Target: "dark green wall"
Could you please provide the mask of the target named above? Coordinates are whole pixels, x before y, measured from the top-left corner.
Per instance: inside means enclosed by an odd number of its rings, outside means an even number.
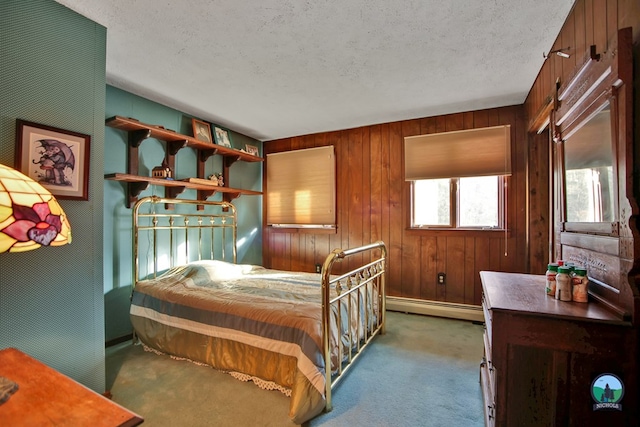
[[[16,347],[98,392],[105,392],[103,269],[102,259],[103,187],[103,164],[105,85],[106,29],[52,0],[0,0],[0,163],[14,166],[16,118],[91,135],[90,158],[89,201],[60,200],[60,204],[67,214],[72,228],[73,241],[69,246],[43,248],[25,253],[0,253],[0,348]]]
[[[106,340],[110,341],[131,334],[132,329],[129,320],[129,312],[132,277],[132,216],[132,210],[125,207],[125,185],[119,182],[104,180],[104,279]],[[192,135],[192,117],[181,112],[111,86],[106,87],[106,119],[116,115],[134,118],[144,123],[163,126],[186,135]],[[262,264],[262,196],[242,196],[232,202],[238,209],[238,263]],[[105,131],[105,173],[126,173],[127,155],[126,132],[107,127]],[[262,163],[235,162],[230,168],[230,187],[262,191]],[[164,143],[154,139],[146,139],[139,148],[140,175],[150,175],[153,167],[161,165],[164,157]],[[196,152],[190,148],[180,149],[176,156],[175,178],[180,179],[196,176]],[[246,143],[258,146],[261,152],[261,143],[246,136],[230,131],[231,144],[237,148],[243,148]],[[212,156],[205,164],[205,175],[222,171],[221,156]],[[164,196],[164,187],[149,186],[140,196],[156,195]],[[177,197],[195,200],[196,192],[187,190]],[[209,200],[220,200],[222,195],[216,194]]]

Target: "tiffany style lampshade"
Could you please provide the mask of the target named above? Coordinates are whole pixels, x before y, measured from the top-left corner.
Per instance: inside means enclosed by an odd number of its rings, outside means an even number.
[[[0,253],[7,252],[22,252],[36,249],[42,246],[60,246],[71,242],[71,234],[70,225],[66,215],[53,195],[41,185],[25,175],[7,166],[0,164]]]

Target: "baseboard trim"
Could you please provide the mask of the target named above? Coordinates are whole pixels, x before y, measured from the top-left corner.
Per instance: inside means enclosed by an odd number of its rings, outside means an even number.
[[[484,315],[481,307],[473,305],[415,299],[409,298],[386,296],[386,306],[387,310],[426,315],[451,318],[479,322],[484,322]]]
[[[107,348],[124,342],[133,339],[133,337],[132,333],[126,335],[115,338],[105,342],[105,348]]]

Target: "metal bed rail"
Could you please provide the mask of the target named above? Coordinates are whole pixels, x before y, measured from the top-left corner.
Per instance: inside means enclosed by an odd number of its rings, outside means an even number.
[[[379,241],[371,244],[347,250],[335,249],[326,259],[322,267],[322,312],[323,348],[325,364],[325,411],[332,411],[332,389],[336,387],[377,333],[385,334],[386,306],[386,268],[387,250],[384,242]],[[369,253],[372,260],[343,274],[333,276],[331,272],[333,265],[352,256]],[[330,336],[331,332],[332,306],[336,306],[338,338],[338,366],[332,366]],[[342,306],[346,304],[347,328],[343,331]],[[355,309],[356,325],[355,337],[351,326]],[[345,351],[342,336],[346,334],[348,347]],[[335,289],[336,297],[331,295],[331,289]]]
[[[167,267],[173,267],[181,263],[204,259],[217,259],[227,260],[230,254],[233,263],[237,262],[237,218],[236,209],[231,203],[225,202],[179,199],[168,199],[154,196],[139,199],[133,209],[133,286],[139,280],[146,277],[155,277]],[[141,251],[145,248],[147,252],[147,264],[144,269],[140,266]],[[174,211],[163,209],[167,204],[174,205]],[[166,265],[160,265],[159,260],[168,258]],[[158,241],[169,242],[168,245],[158,246]],[[202,249],[205,246],[209,248],[209,253],[203,254]],[[202,240],[208,240],[211,244],[204,245]],[[220,248],[220,253],[215,253],[213,248]],[[168,232],[168,236],[158,236]],[[175,212],[183,209],[186,212]],[[217,239],[220,244],[214,243]]]

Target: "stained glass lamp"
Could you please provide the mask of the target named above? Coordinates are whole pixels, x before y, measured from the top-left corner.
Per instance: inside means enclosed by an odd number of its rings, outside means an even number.
[[[66,215],[53,195],[40,184],[23,174],[7,166],[0,164],[0,253],[7,252],[23,252],[39,248],[43,246],[60,246],[71,242],[71,234],[70,225]]]

